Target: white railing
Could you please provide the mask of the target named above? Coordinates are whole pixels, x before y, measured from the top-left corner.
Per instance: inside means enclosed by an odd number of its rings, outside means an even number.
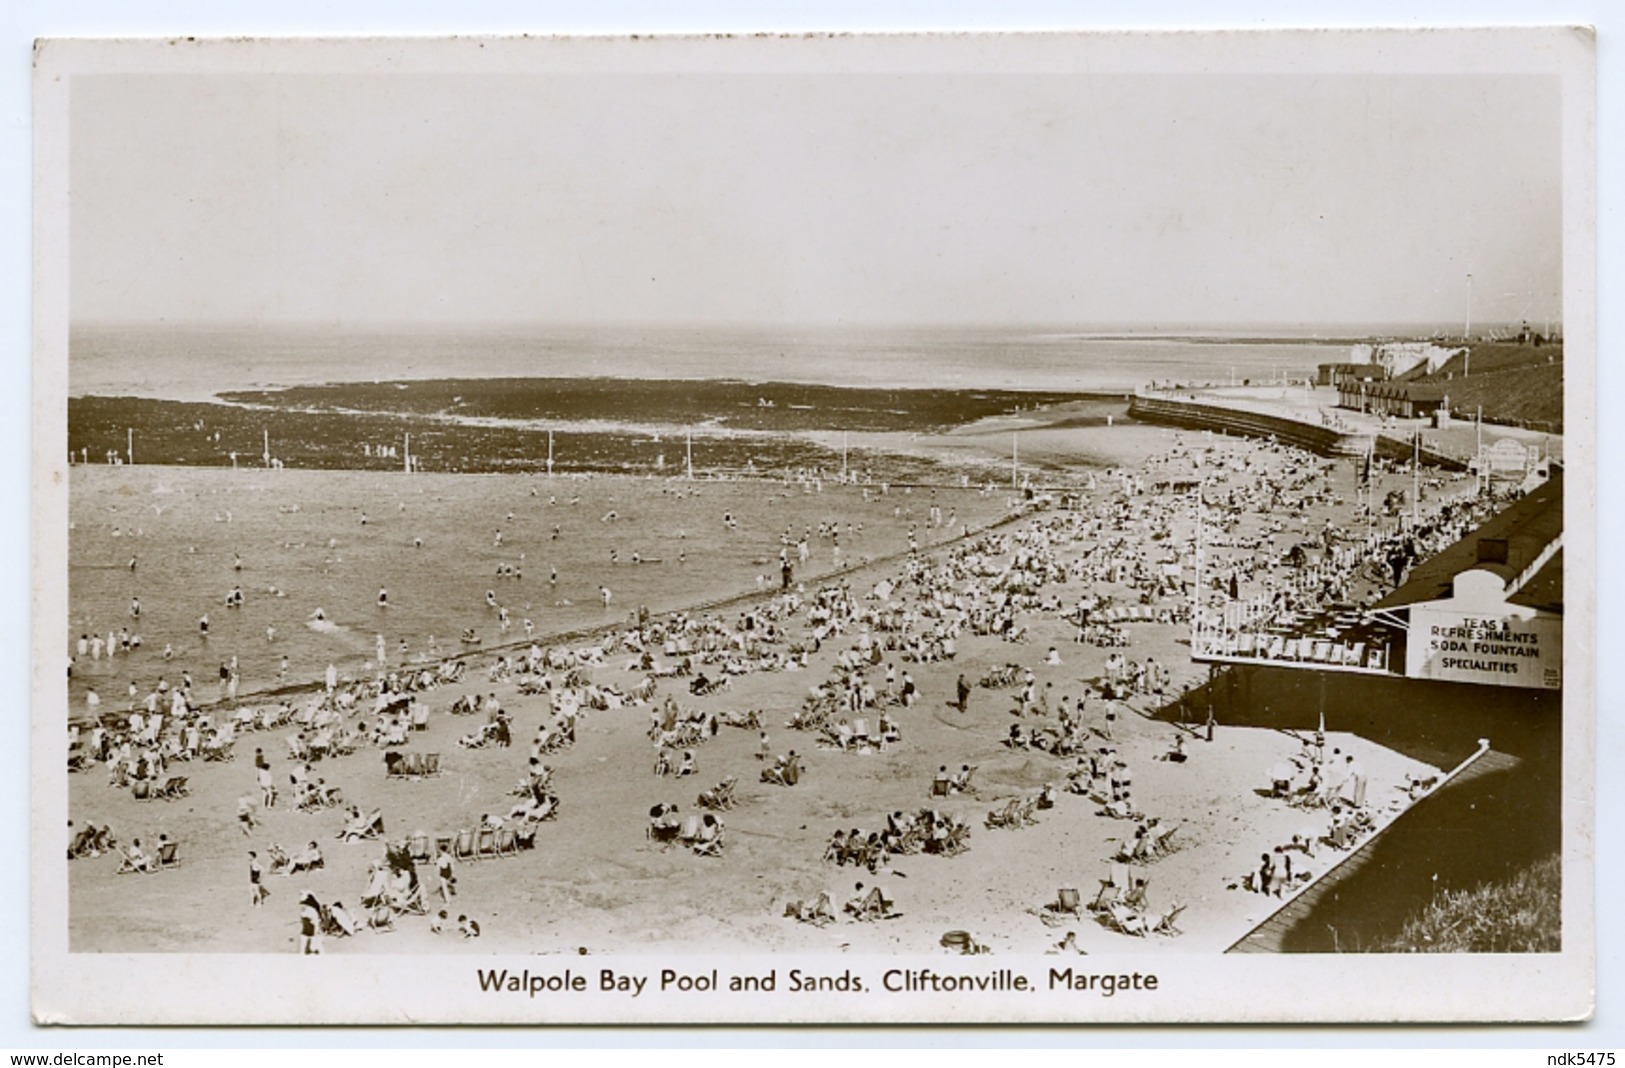
[[[1192,658],[1196,660],[1249,663],[1257,662],[1331,670],[1358,671],[1379,674],[1387,674],[1391,651],[1388,643],[1344,641],[1321,635],[1284,635],[1262,630],[1235,630],[1197,625],[1192,628]]]

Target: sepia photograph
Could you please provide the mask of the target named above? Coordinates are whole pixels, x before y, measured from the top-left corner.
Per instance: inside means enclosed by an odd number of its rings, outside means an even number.
[[[36,46],[34,1004],[36,1021],[70,1023],[1562,1020],[1590,1013],[1595,955],[1592,878],[1595,601],[1594,39],[1582,29],[1425,32],[43,41]]]

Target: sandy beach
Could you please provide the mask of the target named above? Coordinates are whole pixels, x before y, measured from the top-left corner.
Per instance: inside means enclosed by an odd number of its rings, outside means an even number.
[[[657,678],[653,705],[582,710],[574,746],[546,756],[561,811],[519,855],[461,863],[449,912],[478,918],[480,940],[431,933],[427,917],[402,915],[391,930],[328,940],[328,952],[637,952],[659,950],[927,951],[955,929],[998,952],[1043,953],[1071,931],[1086,952],[1219,952],[1283,903],[1241,887],[1262,851],[1325,832],[1326,812],[1297,809],[1268,794],[1271,767],[1304,752],[1306,738],[1275,729],[1217,726],[1212,741],[1151,714],[1209,674],[1188,658],[1188,622],[1128,623],[1123,650],[1083,643],[1062,610],[1087,593],[1133,604],[1135,587],[1073,575],[1044,587],[1044,607],[1020,610],[1023,640],[965,632],[952,662],[912,662],[889,650],[882,660],[913,675],[919,697],[910,707],[884,706],[901,736],[882,751],[842,751],[785,725],[859,638],[859,627],[821,643],[797,670],[749,670],[713,694],[691,695],[687,678]],[[505,500],[578,497],[576,536],[603,545],[604,530],[645,546],[684,505],[715,513],[730,492],[771,502],[730,532],[753,546],[743,554],[689,517],[690,568],[708,568],[703,582],[633,591],[627,577],[656,571],[605,564],[570,579],[582,601],[600,581],[617,585],[616,605],[644,601],[659,613],[727,591],[755,595],[754,573],[776,569],[777,531],[802,526],[812,493],[761,484],[734,486],[613,478],[488,482],[464,501],[432,477],[76,468],[75,538],[105,534],[109,508],[128,518],[158,499],[234,507],[230,525],[307,524],[305,542],[331,526],[354,538],[361,504],[389,533],[361,575],[327,578],[337,621],[363,612],[378,583],[364,574],[395,555],[411,563],[389,580],[392,602],[443,604],[442,642],[453,636],[470,597],[441,589],[461,551],[410,544],[398,505],[425,493],[442,506],[447,529],[503,526]],[[187,798],[137,802],[98,765],[70,778],[70,818],[112,826],[120,841],[166,834],[180,844],[181,867],[148,875],[117,875],[117,853],[72,862],[71,938],[74,951],[284,952],[296,947],[298,900],[306,893],[355,907],[384,843],[336,841],[344,810],[263,809],[252,835],[238,830],[235,802],[255,790],[254,748],[262,748],[279,782],[290,769],[286,729],[240,735],[232,762],[170,765],[190,780]],[[488,679],[489,653],[474,656],[460,681],[421,694],[432,713],[405,750],[441,753],[442,775],[416,782],[386,778],[382,749],[366,746],[314,766],[351,803],[383,810],[387,839],[452,833],[508,808],[525,773],[528,739],[555,714],[555,694],[522,694],[515,682]],[[1123,935],[1089,912],[1060,918],[1044,908],[1068,887],[1093,900],[1136,821],[1103,817],[1098,801],[1063,790],[1029,827],[988,828],[986,814],[1065,779],[1073,760],[1004,744],[1011,726],[1054,725],[1057,711],[1103,681],[1114,651],[1167,666],[1165,695],[1131,694],[1108,729],[1098,694],[1083,717],[1134,773],[1134,796],[1144,814],[1178,826],[1175,851],[1141,866],[1151,908],[1180,907],[1177,937]],[[887,606],[875,587],[890,580],[899,605],[920,603],[903,591],[909,526],[923,528],[922,559],[941,560],[965,542],[939,543],[925,494],[828,485],[816,505],[834,517],[864,516],[863,538],[840,536],[850,567],[805,581],[803,596],[844,585],[867,610]],[[1139,426],[1033,429],[1053,452],[1144,467],[1156,455],[1202,449],[1262,478],[1323,464],[1335,492],[1300,517],[1307,531],[1352,511],[1351,473],[1265,445]],[[725,726],[693,746],[698,771],[682,778],[655,775],[649,715],[668,696],[694,716],[759,714],[775,754],[797,749],[805,772],[793,788],[759,782],[758,731]],[[970,825],[969,849],[956,856],[898,855],[876,873],[822,859],[833,831],[883,828],[888,814],[930,807]],[[664,801],[694,812],[696,795],[730,776],[739,780],[721,857],[648,841],[649,808]],[[1142,551],[1190,540],[1194,518],[1137,481],[1079,466],[1080,507],[1151,502],[1174,520],[1166,535],[1131,526]],[[1372,811],[1384,816],[1404,802],[1404,780],[1440,770],[1337,731],[1325,744],[1364,765]],[[1070,513],[1009,491],[940,499],[975,527],[1027,510],[994,534],[1009,539],[1035,524],[1066,524]],[[896,902],[897,919],[812,926],[784,916],[786,905],[828,893],[837,911],[861,881]],[[269,901],[250,907],[247,850],[301,846],[317,841],[326,866],[288,879],[268,875]],[[1052,714],[1015,716],[1016,690],[975,686],[964,714],[954,707],[959,673],[974,680],[1007,663],[1030,671]],[[461,748],[475,718],[448,714],[458,697],[494,694],[512,723],[513,748]],[[617,649],[583,673],[595,685],[630,692],[650,677],[631,650]],[[559,611],[546,614],[533,640],[551,650],[553,634],[627,622]],[[976,793],[932,798],[933,769],[974,765]],[[174,548],[157,525],[142,530],[143,551],[155,560]],[[255,580],[295,586],[283,569],[255,560]],[[1297,865],[1318,874],[1339,856],[1327,847]],[[785,642],[805,641],[805,613],[785,618]],[[320,656],[304,655],[292,681],[314,683]],[[1055,557],[1065,561],[1090,545],[1059,538]],[[985,550],[990,565],[1017,549],[1008,539]],[[159,671],[149,639],[136,676]],[[185,580],[173,594],[177,615],[197,584]],[[345,672],[363,678],[372,665],[357,652]],[[1253,514],[1231,533],[1239,539],[1266,520]],[[251,644],[258,618],[230,643]],[[530,562],[525,589],[546,584]],[[1187,761],[1168,762],[1177,735]],[[549,527],[516,519],[508,531]],[[228,646],[216,631],[208,655]],[[212,701],[213,677],[198,686]],[[751,600],[773,604],[771,588]]]

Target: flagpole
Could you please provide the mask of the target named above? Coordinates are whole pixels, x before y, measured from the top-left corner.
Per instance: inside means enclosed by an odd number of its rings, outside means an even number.
[[[1419,525],[1420,475],[1420,453],[1421,431],[1419,426],[1415,432],[1413,447],[1413,528]]]
[[[1193,651],[1196,647],[1196,640],[1200,626],[1201,593],[1203,572],[1203,529],[1204,525],[1203,492],[1203,482],[1199,479],[1196,486],[1195,506],[1196,516],[1194,576],[1192,596],[1192,629]]]

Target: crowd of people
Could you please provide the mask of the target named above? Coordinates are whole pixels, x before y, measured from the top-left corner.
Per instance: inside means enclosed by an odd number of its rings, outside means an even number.
[[[791,788],[809,780],[809,762],[794,749],[775,753],[763,709],[730,707],[729,682],[758,674],[825,671],[784,721],[832,754],[890,753],[907,747],[921,708],[921,677],[956,678],[945,714],[979,724],[997,721],[996,741],[1039,762],[1049,781],[1034,792],[986,792],[988,829],[1029,827],[1039,811],[1072,807],[1131,826],[1110,861],[1145,866],[1178,849],[1180,820],[1140,792],[1117,739],[1123,717],[1158,709],[1182,694],[1170,664],[1134,650],[1137,629],[1220,619],[1236,605],[1262,605],[1272,617],[1298,616],[1367,596],[1482,518],[1495,502],[1440,487],[1417,523],[1368,535],[1353,523],[1308,530],[1293,518],[1306,504],[1334,502],[1328,461],[1278,445],[1238,448],[1182,443],[1138,471],[1098,471],[1070,509],[1036,495],[1016,499],[1013,522],[927,549],[911,528],[908,551],[872,567],[768,589],[744,607],[654,615],[645,610],[574,643],[542,642],[527,625],[524,643],[388,670],[380,635],[377,668],[369,677],[342,681],[330,664],[319,684],[272,700],[243,701],[231,662],[222,663],[222,688],[210,700],[184,671],[175,685],[160,677],[120,715],[93,708],[70,729],[70,762],[79,770],[102,764],[112,787],[152,794],[181,762],[232,763],[239,739],[253,737],[255,786],[238,804],[238,826],[254,842],[249,875],[256,908],[269,894],[263,877],[314,873],[326,864],[316,840],[294,854],[259,839],[267,812],[289,802],[301,813],[348,807],[334,840],[383,846],[353,915],[344,905],[301,898],[301,946],[317,953],[321,938],[387,930],[418,917],[435,932],[447,929],[457,864],[534,849],[538,827],[560,816],[552,764],[576,746],[581,719],[646,707],[656,782],[718,780],[687,813],[667,799],[650,807],[646,841],[720,859],[741,768],[705,757],[723,727],[755,731],[759,784]],[[466,820],[451,813],[438,833],[391,839],[388,805],[363,805],[349,770],[360,752],[382,753],[389,778],[432,776],[406,753],[434,716],[434,690],[460,691],[439,712],[474,724],[456,737],[460,749],[511,750],[523,736],[506,694],[537,712],[510,808]],[[1250,883],[1280,894],[1304,880],[1291,855],[1351,847],[1372,824],[1363,773],[1353,757],[1314,743],[1270,791],[1285,802],[1328,812],[1328,827],[1270,848]],[[823,860],[882,875],[900,855],[955,857],[970,849],[971,822],[944,803],[890,813],[873,829],[844,825],[828,836]],[[787,572],[806,564],[815,537],[835,550],[850,522],[780,534],[780,560]],[[978,794],[968,759],[952,774],[944,763],[928,790],[933,800]],[[75,832],[69,856],[101,856],[114,841],[110,826]],[[957,662],[970,641],[1009,657],[979,674]],[[1077,653],[1029,641],[1039,620],[1066,627]],[[786,914],[819,925],[837,919],[825,895]],[[863,919],[894,903],[873,886],[844,914]],[[138,638],[86,636],[78,643],[93,660]],[[1187,733],[1173,726],[1157,759],[1184,765]],[[1108,649],[1099,674],[1070,671],[1068,660]],[[416,867],[433,864],[436,886],[426,893]],[[1196,478],[1195,492],[1181,492],[1180,471]],[[479,926],[464,914],[456,924],[466,937]],[[448,908],[431,916],[430,892]]]

